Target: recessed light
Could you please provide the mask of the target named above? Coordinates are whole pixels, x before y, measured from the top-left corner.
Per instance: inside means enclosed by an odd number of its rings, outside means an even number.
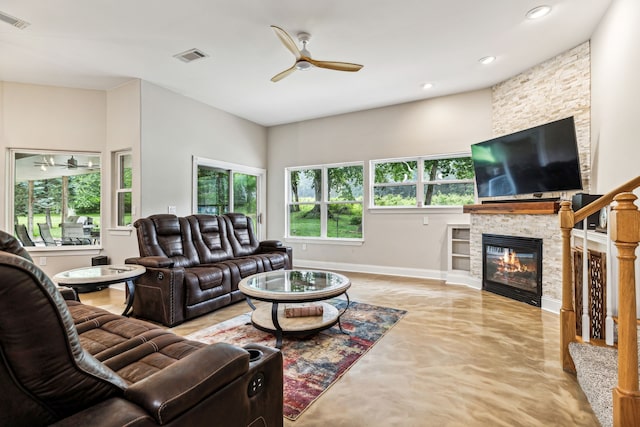
[[[551,9],[552,9],[550,6],[546,5],[541,5],[543,6],[538,6],[530,10],[526,13],[526,18],[529,19],[537,19],[545,16],[550,13]]]
[[[487,56],[482,58],[478,60],[481,64],[486,65],[490,64],[495,61],[496,57],[494,56]]]
[[[425,90],[431,89],[433,86],[433,84],[431,83],[426,83],[422,85],[422,89]]]

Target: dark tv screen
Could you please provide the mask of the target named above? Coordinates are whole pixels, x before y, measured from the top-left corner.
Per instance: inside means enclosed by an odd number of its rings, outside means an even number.
[[[472,145],[471,147],[478,197],[494,197],[578,190],[582,189],[582,183],[574,120],[570,117]]]

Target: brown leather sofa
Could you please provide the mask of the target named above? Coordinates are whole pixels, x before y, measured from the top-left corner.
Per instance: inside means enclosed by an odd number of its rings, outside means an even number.
[[[282,356],[278,350],[253,344],[242,348],[223,343],[209,345],[187,340],[148,322],[127,318],[72,300],[66,301],[53,282],[30,259],[29,255],[11,235],[0,231],[0,397],[0,425],[5,426],[178,426],[282,426]],[[65,294],[72,298],[76,295],[72,292]]]
[[[196,215],[181,217],[169,214],[161,214],[139,219],[134,223],[137,233],[140,257],[127,259],[126,262],[146,266],[146,273],[136,281],[133,311],[135,316],[155,321],[171,327],[184,321],[204,314],[244,299],[244,295],[238,289],[238,284],[243,278],[260,272],[292,268],[292,250],[273,240],[260,242],[256,239],[251,218],[239,213],[229,213],[224,215]]]

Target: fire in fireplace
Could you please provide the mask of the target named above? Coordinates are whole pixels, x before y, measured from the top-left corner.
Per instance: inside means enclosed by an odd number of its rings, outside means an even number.
[[[542,239],[487,234],[483,234],[482,238],[483,274],[483,289],[495,293],[536,306],[541,306],[542,286]]]

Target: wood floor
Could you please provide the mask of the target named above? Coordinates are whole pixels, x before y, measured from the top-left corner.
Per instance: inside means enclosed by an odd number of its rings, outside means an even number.
[[[449,285],[427,280],[353,273],[344,273],[353,280],[349,294],[352,300],[407,310],[408,314],[336,383],[294,422],[285,420],[285,427],[330,426],[361,427],[381,426],[418,427],[439,426],[594,426],[599,425],[575,378],[561,369],[559,351],[559,316],[528,305],[462,286]],[[243,301],[232,306],[173,328],[174,333],[184,335],[250,310]],[[120,313],[124,306],[124,292],[117,289],[81,294],[81,301]]]

